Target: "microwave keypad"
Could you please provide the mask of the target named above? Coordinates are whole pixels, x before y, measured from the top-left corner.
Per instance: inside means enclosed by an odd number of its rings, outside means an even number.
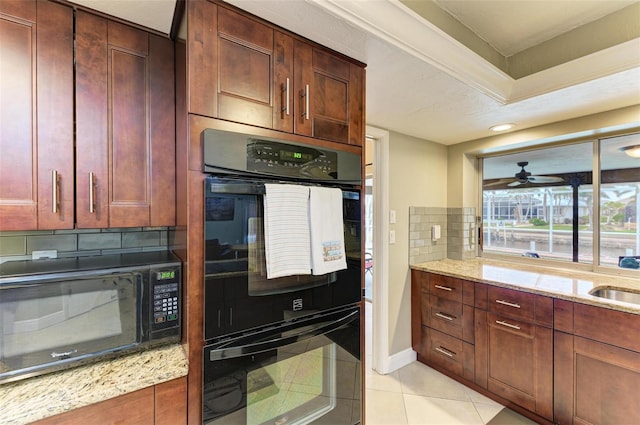
[[[178,283],[168,283],[154,286],[154,324],[160,324],[178,320],[178,311],[179,307],[178,302]]]

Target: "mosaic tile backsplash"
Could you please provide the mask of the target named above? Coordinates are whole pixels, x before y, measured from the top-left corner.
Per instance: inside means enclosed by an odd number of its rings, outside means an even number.
[[[414,207],[409,207],[409,265],[448,258],[459,260],[476,257],[475,208]],[[434,238],[438,225],[440,234],[438,240]]]

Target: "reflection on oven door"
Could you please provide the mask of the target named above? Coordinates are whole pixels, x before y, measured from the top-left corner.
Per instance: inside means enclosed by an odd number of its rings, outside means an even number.
[[[235,359],[212,362],[217,372],[222,374],[205,383],[203,405],[203,423],[212,425],[267,424],[287,425],[294,424],[329,424],[334,425],[359,423],[360,419],[360,378],[360,361],[326,336],[322,336],[288,345],[279,349]]]

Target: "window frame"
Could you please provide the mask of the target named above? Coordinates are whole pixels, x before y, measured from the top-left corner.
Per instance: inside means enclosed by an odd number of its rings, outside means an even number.
[[[482,258],[506,261],[527,265],[533,264],[545,267],[562,268],[579,271],[584,271],[624,277],[640,278],[640,271],[601,264],[600,248],[601,230],[601,213],[600,209],[601,201],[601,141],[616,137],[636,134],[640,135],[640,129],[634,128],[610,132],[566,139],[560,142],[531,145],[527,147],[495,151],[477,156],[478,184],[478,198],[476,210],[479,212],[478,231],[483,233],[484,219],[483,179],[484,173],[484,159],[494,157],[531,151],[535,151],[587,142],[592,142],[592,164],[593,216],[593,236],[592,251],[593,259],[592,263],[582,263],[544,257],[538,258],[532,258],[514,254],[495,252],[497,251],[485,252],[479,240],[477,248],[477,255]],[[636,217],[636,226],[640,220]]]

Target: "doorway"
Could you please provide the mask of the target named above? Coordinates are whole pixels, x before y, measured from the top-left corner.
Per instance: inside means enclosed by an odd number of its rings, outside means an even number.
[[[389,362],[388,307],[386,300],[388,300],[388,221],[381,218],[389,215],[388,186],[389,131],[367,126],[367,135],[365,149],[365,231],[365,257],[370,257],[369,262],[365,259],[365,360],[367,370],[385,374],[390,372]]]

